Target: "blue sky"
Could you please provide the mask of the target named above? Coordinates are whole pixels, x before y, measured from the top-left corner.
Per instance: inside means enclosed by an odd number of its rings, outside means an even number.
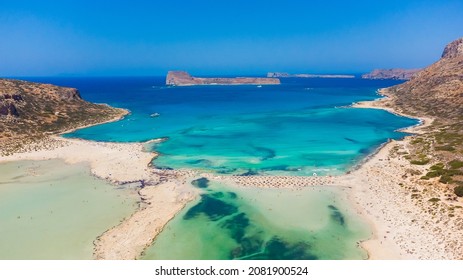
[[[281,1],[223,0],[105,1],[89,0],[71,1],[14,1],[0,0],[0,76],[95,75],[164,75],[168,69],[184,69],[196,74],[263,74],[269,71],[282,71],[294,73],[360,73],[376,68],[404,67],[408,68],[423,67],[437,60],[448,42],[463,36],[463,1],[339,1],[331,0],[317,1],[289,0]]]

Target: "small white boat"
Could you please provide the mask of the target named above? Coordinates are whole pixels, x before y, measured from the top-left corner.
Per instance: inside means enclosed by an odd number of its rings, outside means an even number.
[[[262,88],[262,85],[259,85],[256,87],[261,88]]]
[[[154,113],[149,116],[154,118],[155,117],[157,117],[161,115],[158,113]]]

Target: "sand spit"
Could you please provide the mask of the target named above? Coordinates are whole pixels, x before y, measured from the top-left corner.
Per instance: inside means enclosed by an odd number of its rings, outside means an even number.
[[[148,165],[157,154],[144,152],[143,143],[118,143],[96,142],[77,139],[68,139],[56,136],[51,136],[29,146],[23,152],[1,157],[0,162],[16,161],[23,160],[37,160],[64,159],[67,163],[72,164],[80,162],[89,162],[92,174],[116,184],[139,181],[146,185],[153,185],[158,183],[159,178]]]
[[[95,246],[94,255],[95,259],[107,259],[116,260],[137,259],[148,246],[152,243],[155,238],[162,230],[167,223],[190,201],[196,197],[196,190],[190,187],[188,181],[184,180],[175,179],[168,182],[162,183],[156,186],[149,186],[145,187],[139,191],[142,201],[139,210],[120,224],[104,233],[94,242]]]
[[[422,133],[423,129],[429,126],[433,123],[434,119],[428,117],[420,116],[413,116],[399,112],[388,106],[388,102],[390,97],[387,92],[387,89],[379,89],[378,94],[382,96],[382,97],[372,101],[363,101],[352,104],[350,107],[357,108],[378,109],[388,111],[388,112],[399,116],[406,117],[414,119],[418,119],[421,121],[418,125],[400,130],[401,131],[409,133],[418,134]]]

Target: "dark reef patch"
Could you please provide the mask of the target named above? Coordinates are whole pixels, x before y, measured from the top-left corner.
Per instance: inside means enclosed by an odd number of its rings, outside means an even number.
[[[271,166],[263,168],[260,168],[264,171],[289,171],[293,172],[296,171],[300,171],[301,168],[300,167],[296,167],[285,165],[274,165],[276,166]]]
[[[287,242],[276,236],[274,236],[271,240],[266,243],[262,251],[257,253],[242,257],[241,259],[252,260],[298,260],[296,259],[305,260],[314,260],[318,259],[316,256],[310,253],[311,247],[310,245],[304,242],[297,242],[295,243]]]
[[[235,247],[230,253],[230,259],[250,259],[249,256],[259,254],[262,250],[264,243],[263,239],[259,236],[258,235],[254,235],[254,236],[242,238],[240,242],[239,241],[239,246]]]
[[[209,182],[210,182],[207,178],[201,177],[201,178],[194,180],[191,182],[192,185],[199,188],[208,188],[209,186]]]
[[[263,147],[259,147],[251,145],[250,145],[253,149],[250,154],[257,156],[262,160],[267,160],[275,157],[276,155],[276,154],[275,150],[269,148]]]
[[[222,218],[233,214],[237,212],[237,207],[231,204],[225,202],[219,199],[215,198],[210,195],[206,194],[202,194],[200,202],[188,210],[186,214],[182,217],[186,220],[195,218],[204,213],[211,221],[216,221]]]
[[[337,223],[342,226],[345,226],[345,218],[343,214],[339,211],[339,209],[332,205],[329,205],[328,207],[330,210],[330,215],[331,219],[335,221]]]
[[[257,172],[257,171],[249,169],[248,171],[241,174],[238,176],[252,176],[260,174]]]
[[[225,221],[224,222],[221,226],[229,231],[230,235],[237,243],[241,243],[246,233],[246,228],[250,225],[250,221],[247,217],[245,213],[240,213],[238,214],[233,216]]]

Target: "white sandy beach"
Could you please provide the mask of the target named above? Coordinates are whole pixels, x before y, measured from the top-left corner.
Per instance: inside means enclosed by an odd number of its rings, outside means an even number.
[[[412,136],[407,136],[402,140],[389,142],[359,168],[350,174],[341,176],[342,185],[351,185],[353,201],[360,213],[370,221],[375,231],[375,237],[370,240],[363,242],[362,246],[369,252],[370,259],[462,259],[463,253],[463,221],[461,217],[463,204],[461,200],[448,199],[448,194],[443,191],[442,185],[435,180],[430,182],[424,182],[417,177],[410,174],[411,169],[425,174],[431,164],[423,165],[413,165],[398,152],[408,151]],[[399,113],[384,105],[388,98],[384,89],[379,92],[386,97],[373,101],[356,103],[352,107],[383,109],[392,113],[412,118],[416,117]],[[424,129],[432,124],[433,119],[425,117],[419,117],[421,124],[401,131],[420,135]],[[440,198],[439,202],[430,202],[431,198]]]

